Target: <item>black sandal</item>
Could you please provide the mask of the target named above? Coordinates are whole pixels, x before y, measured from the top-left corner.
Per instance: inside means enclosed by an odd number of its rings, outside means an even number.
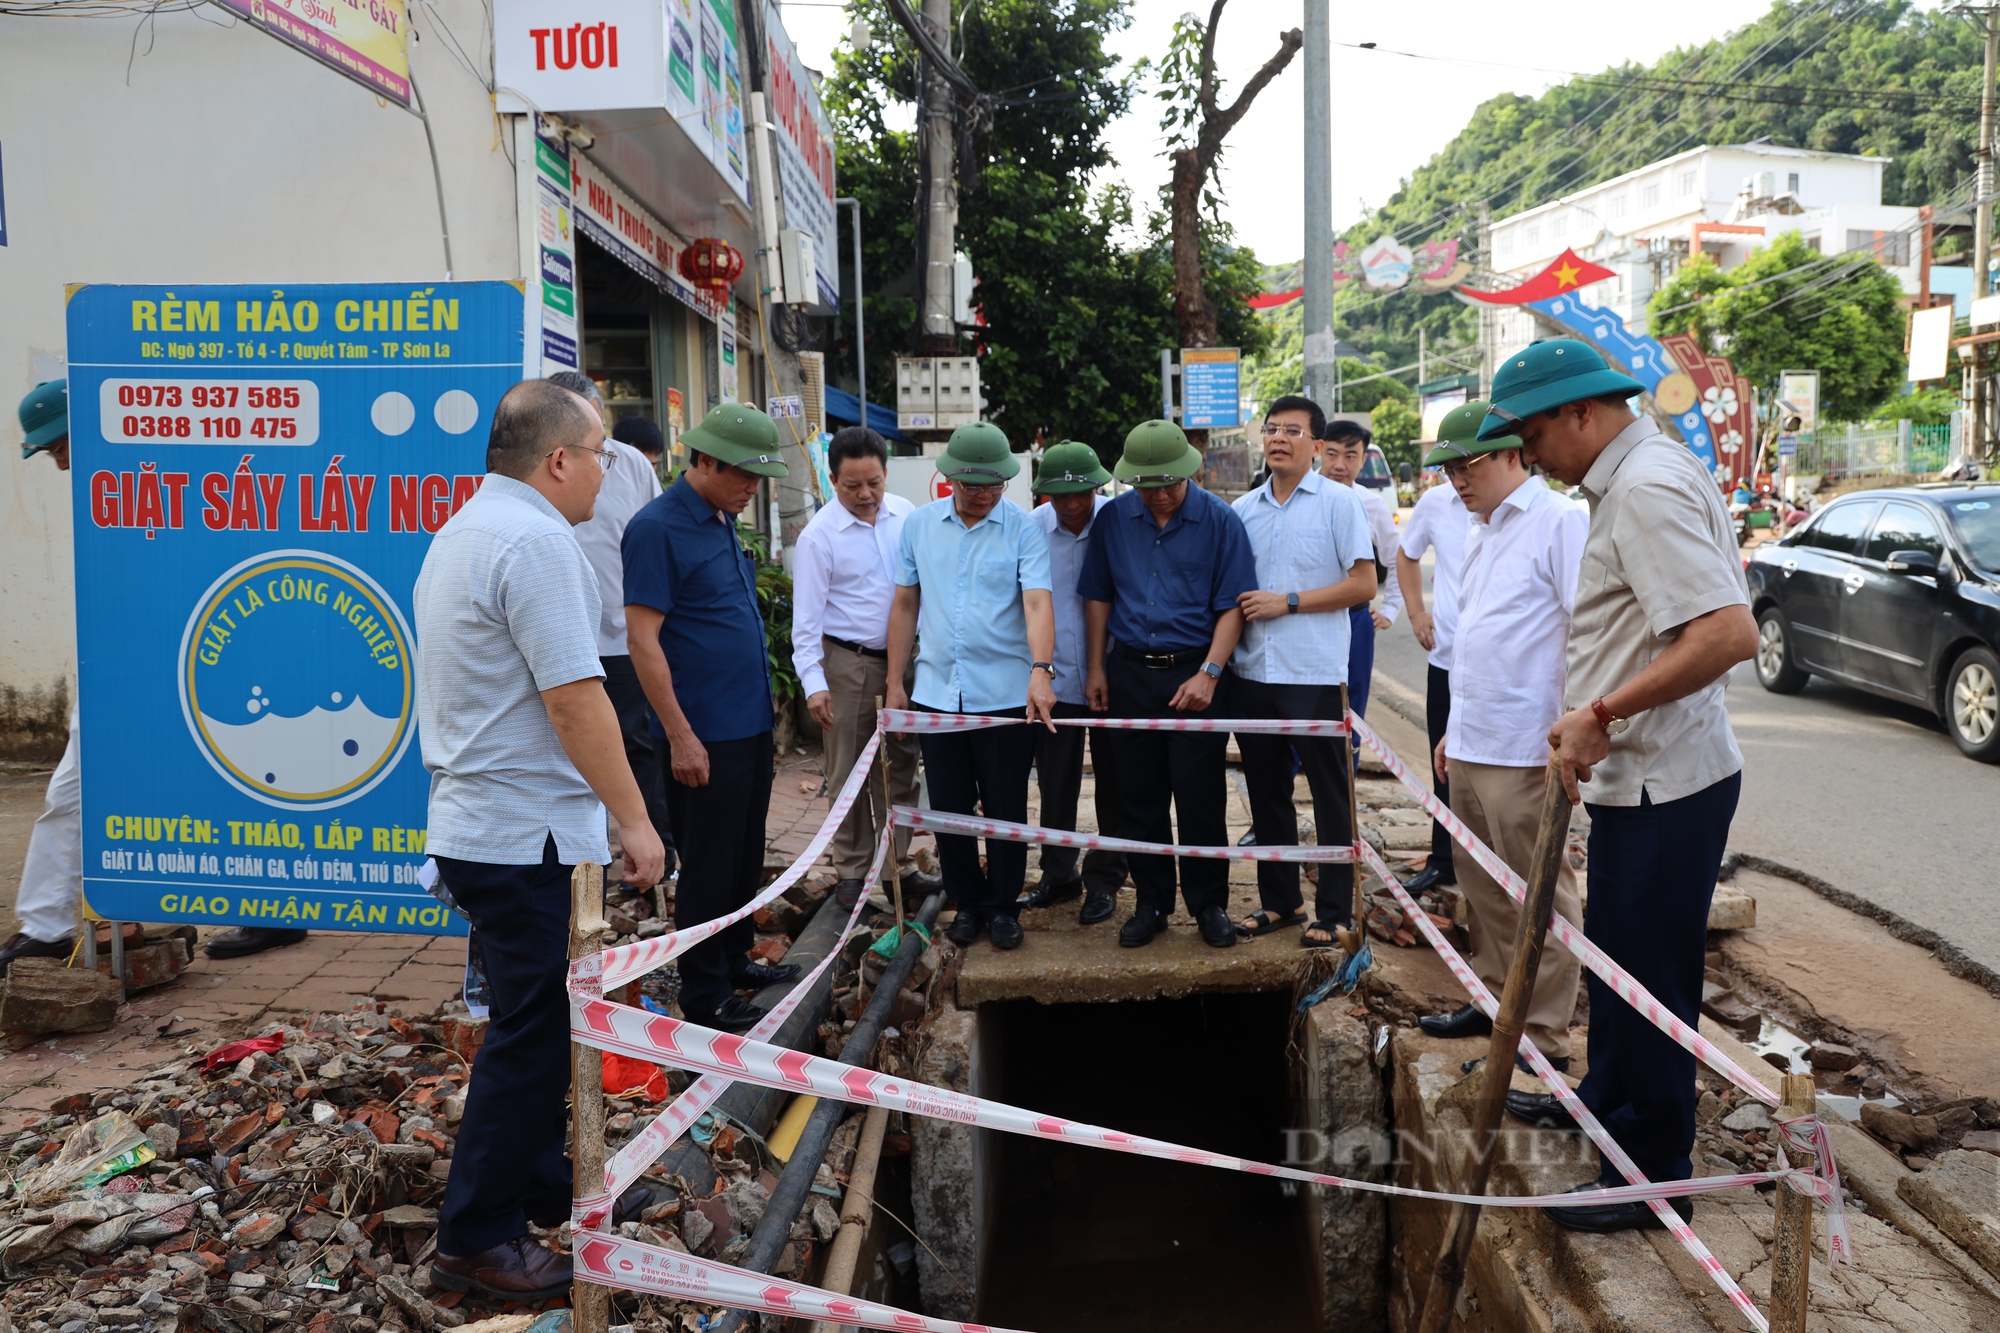
[[[1340,947],[1337,932],[1341,928],[1340,923],[1330,920],[1315,921],[1301,933],[1300,940],[1301,946],[1308,949],[1330,949]],[[1328,935],[1328,939],[1321,941],[1310,938],[1308,932],[1312,930],[1322,930]]]
[[[1236,923],[1235,929],[1238,936],[1251,937],[1261,936],[1305,922],[1305,912],[1301,910],[1287,917],[1279,918],[1268,910],[1261,909],[1253,914],[1251,918],[1259,923],[1254,927],[1247,927],[1241,922]]]

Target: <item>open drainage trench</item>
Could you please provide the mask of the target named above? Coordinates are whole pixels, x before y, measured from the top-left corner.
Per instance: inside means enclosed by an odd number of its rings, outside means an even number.
[[[1267,1178],[992,1132],[974,1150],[981,1218],[975,1319],[1050,1333],[1255,1327],[1277,1333],[1323,1328],[1307,1191]],[[1166,1000],[1060,1004],[1015,999],[979,1008],[974,1068],[978,1091],[1009,1103],[1182,1144],[1272,1161],[1284,1160],[1287,1128],[1299,1124],[1287,1046],[1289,995],[1269,992],[1205,994]]]

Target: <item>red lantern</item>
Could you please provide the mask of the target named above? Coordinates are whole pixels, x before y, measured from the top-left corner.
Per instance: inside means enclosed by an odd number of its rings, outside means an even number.
[[[726,294],[744,270],[744,258],[742,253],[721,239],[710,237],[695,240],[681,252],[678,261],[678,269],[681,275],[698,288],[719,296]]]

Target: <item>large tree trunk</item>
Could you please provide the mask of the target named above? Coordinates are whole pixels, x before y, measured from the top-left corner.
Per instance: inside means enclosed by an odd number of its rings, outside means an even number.
[[[1174,275],[1174,314],[1183,347],[1205,348],[1217,345],[1217,315],[1206,293],[1200,247],[1200,204],[1208,168],[1197,148],[1183,148],[1173,153],[1171,195],[1171,232]]]

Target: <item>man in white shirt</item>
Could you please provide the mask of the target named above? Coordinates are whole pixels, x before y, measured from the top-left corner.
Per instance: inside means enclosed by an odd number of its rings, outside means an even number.
[[[1450,682],[1454,633],[1459,611],[1459,575],[1463,546],[1472,520],[1455,488],[1446,481],[1421,494],[1401,532],[1396,555],[1396,578],[1408,605],[1411,629],[1428,654],[1426,716],[1429,743],[1433,751],[1445,736],[1451,707]],[[1424,868],[1405,885],[1414,896],[1440,885],[1455,885],[1454,843],[1443,825],[1433,820],[1431,853]],[[1457,407],[1438,424],[1437,443],[1473,440],[1488,408],[1483,401]],[[1426,611],[1421,561],[1426,552],[1435,552],[1432,582],[1435,611]],[[1449,785],[1442,775],[1433,774],[1434,790],[1440,801],[1450,804]]]
[[[1366,608],[1376,591],[1376,574],[1363,506],[1351,487],[1326,479],[1313,469],[1325,423],[1322,410],[1311,399],[1287,395],[1272,403],[1262,428],[1269,480],[1234,503],[1255,556],[1259,589],[1237,597],[1246,626],[1231,663],[1237,681],[1230,711],[1244,719],[1280,718],[1341,719],[1347,675],[1350,609]],[[1294,753],[1312,792],[1318,844],[1351,843],[1350,750],[1341,739],[1237,734],[1257,846],[1297,845]],[[1235,926],[1241,935],[1259,935],[1301,923],[1303,902],[1297,863],[1263,861],[1257,867],[1261,909]],[[1351,923],[1352,865],[1327,863],[1320,868],[1314,914],[1301,939],[1308,948],[1335,945],[1334,925]]]
[[[1347,488],[1361,502],[1372,544],[1382,605],[1378,611],[1366,601],[1349,609],[1350,629],[1346,676],[1350,705],[1356,714],[1365,716],[1371,686],[1376,631],[1389,629],[1403,610],[1403,594],[1398,581],[1387,578],[1399,541],[1392,507],[1378,490],[1357,484],[1357,479],[1366,462],[1373,433],[1356,421],[1336,421],[1328,424],[1320,458],[1322,474]]]
[[[673,871],[675,853],[665,800],[661,759],[650,731],[647,700],[633,664],[627,643],[622,540],[631,517],[662,492],[652,461],[633,445],[608,437],[602,446],[610,458],[592,517],[573,531],[595,575],[601,599],[596,645],[604,672],[605,690],[617,712],[627,757],[646,804],[649,818],[667,850],[668,874]],[[564,371],[548,378],[584,397],[602,415],[603,403],[594,383],[578,372]]]
[[[1093,716],[1085,694],[1087,651],[1084,601],[1076,586],[1098,513],[1110,502],[1098,489],[1113,480],[1091,445],[1067,440],[1044,449],[1034,481],[1034,493],[1050,498],[1031,512],[1048,539],[1055,626],[1055,718]],[[1120,826],[1116,761],[1109,733],[1098,728],[1064,727],[1052,732],[1036,728],[1036,767],[1041,795],[1040,824],[1048,828],[1075,831],[1086,742],[1092,759],[1098,832],[1115,835]],[[1078,920],[1087,926],[1109,919],[1128,872],[1125,854],[1094,849],[1083,856],[1079,874],[1077,849],[1045,846],[1040,851],[1041,882],[1020,900],[1020,906],[1039,908],[1085,896]]]
[[[910,501],[886,492],[888,450],[880,434],[859,425],[838,431],[829,445],[828,462],[836,503],[822,508],[800,533],[794,557],[793,662],[807,697],[808,711],[822,729],[828,789],[838,792],[876,728],[876,700],[887,695],[887,629],[894,592],[894,566],[902,521],[915,508]],[[831,845],[840,905],[853,907],[872,861],[882,817],[882,783],[872,775]],[[886,735],[879,761],[888,765],[891,801],[908,807],[918,804],[918,743],[912,735]],[[898,832],[895,851],[905,886],[927,891],[936,886],[936,876],[922,876],[909,858],[909,831]]]
[[[1447,737],[1434,750],[1434,768],[1448,776],[1452,811],[1515,872],[1527,875],[1535,852],[1549,760],[1548,730],[1563,712],[1566,649],[1589,516],[1524,465],[1518,438],[1440,442],[1425,459],[1442,467],[1473,519],[1464,547]],[[1504,988],[1519,920],[1519,907],[1484,868],[1467,856],[1460,879],[1469,912],[1473,970],[1496,995]],[[1575,956],[1551,939],[1542,956],[1527,1017],[1526,1034],[1559,1070],[1569,1066],[1570,1033],[1581,967]],[[1490,1034],[1490,1019],[1468,1004],[1450,1014],[1419,1019],[1426,1032],[1451,1037]],[[1581,917],[1574,870],[1565,855],[1559,860],[1554,909],[1572,922]]]

